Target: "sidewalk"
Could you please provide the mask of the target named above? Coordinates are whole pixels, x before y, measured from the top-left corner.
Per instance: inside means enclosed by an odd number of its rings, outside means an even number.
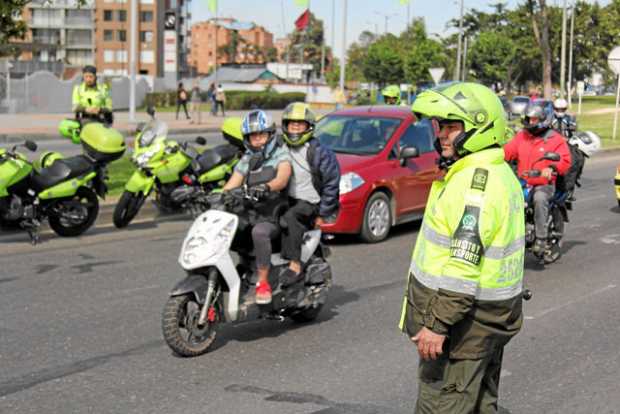
[[[53,139],[59,139],[58,126],[63,119],[72,117],[72,114],[0,114],[0,144],[7,143],[20,142],[26,139],[36,140]],[[202,114],[202,123],[198,125],[189,123],[184,114],[179,113],[179,120],[175,119],[176,114],[172,112],[157,112],[155,118],[167,122],[170,134],[198,134],[218,131],[224,119],[221,114],[215,117],[205,110]],[[132,135],[137,124],[129,123],[129,112],[115,112],[114,127],[127,136]],[[272,116],[275,122],[279,124],[283,110],[268,110],[267,112]],[[136,122],[146,122],[151,118],[144,112],[136,112]],[[243,117],[248,111],[231,110],[226,112],[226,116],[234,116]]]

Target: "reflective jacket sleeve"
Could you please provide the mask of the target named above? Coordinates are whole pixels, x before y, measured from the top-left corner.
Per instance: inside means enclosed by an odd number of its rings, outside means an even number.
[[[75,112],[79,109],[81,105],[80,100],[80,95],[79,90],[80,86],[79,85],[75,85],[73,89],[72,98],[72,102],[73,112]]]
[[[104,94],[103,104],[103,108],[112,111],[112,104],[111,95],[108,87],[104,85],[102,93]]]

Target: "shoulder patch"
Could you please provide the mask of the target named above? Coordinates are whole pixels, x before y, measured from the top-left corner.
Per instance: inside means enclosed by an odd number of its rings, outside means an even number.
[[[480,209],[479,207],[467,205],[461,219],[458,227],[451,240],[450,249],[450,257],[462,260],[477,266],[479,265],[484,252],[482,242],[479,233],[479,223]]]
[[[471,184],[471,188],[476,190],[485,191],[486,186],[488,177],[488,170],[481,168],[476,168],[473,176]]]

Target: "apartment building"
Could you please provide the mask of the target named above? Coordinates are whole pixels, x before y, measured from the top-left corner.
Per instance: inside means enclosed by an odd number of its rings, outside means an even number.
[[[267,63],[269,49],[274,49],[273,34],[262,27],[251,23],[241,23],[229,18],[220,18],[197,23],[191,26],[191,46],[189,57],[189,65],[193,67],[198,74],[207,74],[213,69],[216,63],[216,55],[218,65],[235,63],[242,64],[248,64]],[[224,49],[234,43],[235,40],[237,44],[237,49],[234,56]]]
[[[22,52],[18,60],[37,62],[28,66],[30,71],[48,69],[61,62],[65,68],[77,68],[94,63],[94,41],[95,35],[94,2],[89,0],[79,8],[76,0],[55,0],[50,2],[42,0],[32,0],[23,11],[22,17],[30,28],[24,40],[15,40],[14,44],[19,47]]]

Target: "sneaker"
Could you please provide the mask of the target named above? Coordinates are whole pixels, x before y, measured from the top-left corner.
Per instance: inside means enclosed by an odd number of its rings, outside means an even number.
[[[540,254],[544,252],[546,248],[546,244],[545,240],[541,239],[536,239],[534,244],[532,248],[532,252],[536,254]]]
[[[289,268],[285,268],[280,275],[280,280],[283,288],[293,285],[299,282],[305,278],[302,272],[296,273]]]
[[[260,305],[263,305],[271,303],[272,297],[272,290],[269,282],[258,282],[256,285],[256,289],[255,302]]]

